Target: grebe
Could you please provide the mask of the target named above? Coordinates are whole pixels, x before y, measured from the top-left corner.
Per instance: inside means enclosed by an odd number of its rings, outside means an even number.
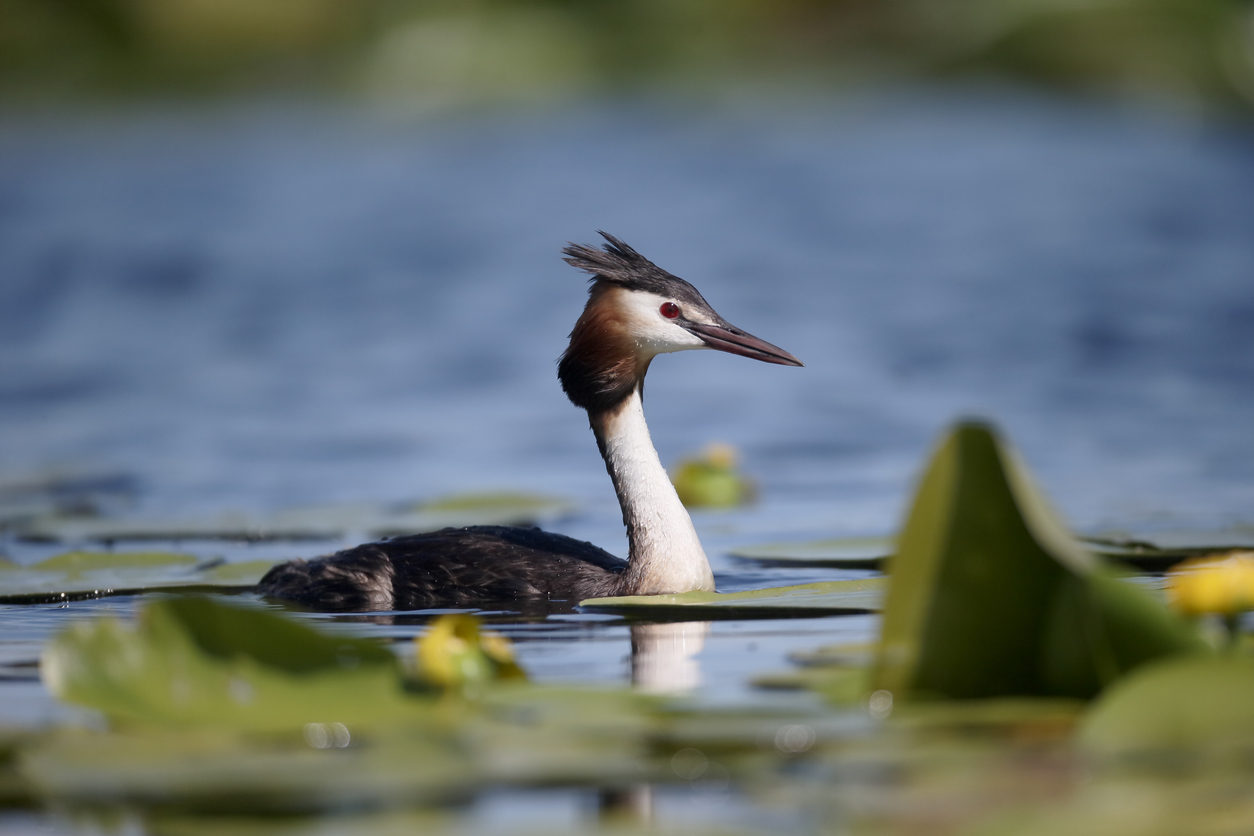
[[[779,365],[802,366],[794,356],[727,323],[690,283],[657,267],[623,242],[605,232],[603,249],[571,244],[563,250],[565,262],[591,274],[588,302],[570,334],[570,343],[559,361],[558,376],[568,398],[586,412],[621,506],[629,544],[628,560],[622,560],[586,542],[532,528],[485,526],[454,528],[365,544],[312,560],[293,560],[270,569],[257,587],[262,595],[326,611],[378,611],[486,605],[513,601],[578,600],[615,595],[668,593],[714,589],[712,570],[688,514],[677,495],[651,441],[642,409],[643,382],[650,363],[659,353],[711,348]]]

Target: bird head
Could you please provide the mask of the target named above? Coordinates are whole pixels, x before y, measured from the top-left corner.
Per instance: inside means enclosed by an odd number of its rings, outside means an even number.
[[[565,392],[575,404],[589,410],[609,409],[641,385],[650,361],[659,354],[692,349],[714,349],[780,365],[802,366],[792,354],[725,321],[690,283],[659,268],[619,239],[602,232],[606,242],[602,249],[573,244],[564,249],[566,262],[591,274],[589,301],[571,333],[570,343],[559,364],[559,376]]]

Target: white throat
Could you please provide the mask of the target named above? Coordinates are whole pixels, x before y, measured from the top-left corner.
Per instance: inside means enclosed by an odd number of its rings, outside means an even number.
[[[593,428],[597,435],[622,508],[629,541],[629,564],[622,579],[621,594],[657,594],[715,589],[712,571],[689,516],[675,491],[652,443],[644,416],[640,391],[636,389],[613,410],[592,417]]]

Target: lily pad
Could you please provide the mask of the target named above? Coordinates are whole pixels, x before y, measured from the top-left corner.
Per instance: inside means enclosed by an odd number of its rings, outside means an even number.
[[[831,702],[841,705],[850,705],[864,701],[870,690],[870,678],[877,645],[870,643],[841,643],[788,654],[788,660],[798,667],[791,670],[769,673],[754,677],[752,683],[755,687],[773,690],[808,690],[820,693]]]
[[[570,511],[570,503],[550,497],[513,493],[458,494],[399,509],[367,504],[288,509],[265,516],[226,514],[216,518],[179,520],[152,520],[89,516],[44,516],[17,526],[18,538],[43,542],[133,542],[200,540],[275,541],[307,541],[343,539],[353,535],[368,539],[434,530],[444,527],[486,524],[525,525],[553,519]]]
[[[152,808],[222,812],[307,813],[456,802],[499,787],[614,787],[664,776],[655,764],[667,756],[653,753],[659,703],[624,689],[537,687],[523,684],[491,691],[480,704],[454,700],[413,701],[414,713],[354,720],[350,709],[338,719],[243,729],[225,723],[184,725],[138,720],[105,732],[69,729],[45,737],[20,754],[20,773],[43,801],[67,804],[133,803]],[[378,704],[372,691],[362,691],[358,698],[369,706]],[[320,691],[325,683],[311,681],[309,686]],[[295,714],[307,714],[299,705],[292,705]]]
[[[129,474],[114,472],[95,472],[49,471],[17,477],[0,476],[0,529],[21,524],[40,517],[59,514],[95,514],[129,505],[138,491],[137,479]]]
[[[305,519],[291,520],[279,515],[269,518],[252,517],[241,514],[227,514],[216,518],[196,519],[155,519],[62,515],[40,517],[17,527],[16,536],[26,541],[57,543],[100,542],[104,543],[206,540],[230,540],[250,542],[269,540],[317,540],[334,538],[342,533],[342,527]]]
[[[198,567],[197,580],[209,587],[236,588],[250,588],[256,585],[267,571],[275,565],[274,560],[254,560],[250,561],[220,561]]]
[[[692,620],[805,617],[872,613],[877,611],[881,603],[884,586],[882,577],[852,580],[823,582],[730,593],[704,592],[642,596],[625,596],[590,599],[580,602],[580,608],[590,611],[614,613],[634,618],[658,620]]]
[[[731,556],[739,559],[781,566],[816,566],[846,569],[884,569],[896,548],[895,539],[887,536],[831,538],[810,541],[778,542],[738,548],[730,552]],[[1186,559],[1225,552],[1251,546],[1217,545],[1204,544],[1161,546],[1147,540],[1101,536],[1079,536],[1078,543],[1086,550],[1143,571],[1162,571]]]
[[[834,538],[811,541],[770,543],[739,548],[730,552],[731,557],[776,565],[792,565],[823,566],[845,569],[882,569],[895,547],[894,539],[886,536],[870,537]]]
[[[453,740],[432,730],[425,734],[397,733],[370,739],[369,746],[345,723],[312,724],[266,740],[218,729],[135,728],[107,732],[67,729],[47,737],[21,753],[19,772],[44,801],[82,805],[127,803],[205,812],[306,813],[372,805],[445,801],[463,796],[480,773]]]
[[[620,785],[654,776],[652,744],[663,702],[623,688],[531,686],[506,661],[492,677],[478,677],[474,700],[462,686],[440,691],[415,686],[386,642],[330,634],[279,613],[208,598],[170,598],[144,605],[134,625],[106,617],[74,624],[50,642],[41,661],[45,683],[59,697],[101,711],[112,723],[106,732],[69,729],[49,735],[21,753],[21,773],[45,800],[68,802],[124,802],[203,809],[314,811],[368,804],[401,804],[468,797],[486,786],[567,784],[573,786]],[[467,632],[461,616],[421,652],[429,669],[434,655],[459,665],[454,638]]]
[[[271,612],[207,598],[172,598],[144,604],[134,625],[110,617],[72,624],[46,646],[40,667],[45,684],[58,697],[100,710],[118,722],[263,730],[301,729],[306,723],[327,722],[370,724],[414,713],[414,699],[403,692],[399,662],[386,646],[371,640],[325,635],[306,625]]]
[[[846,643],[827,645],[805,651],[799,651],[788,654],[789,661],[801,667],[850,666],[858,666],[869,667],[873,661],[877,647],[874,643]]]
[[[1193,533],[1192,545],[1188,539],[1177,545],[1162,545],[1146,540],[1127,538],[1114,538],[1097,536],[1081,538],[1081,542],[1093,551],[1105,557],[1147,572],[1162,572],[1187,559],[1219,554],[1252,547],[1251,541],[1226,540],[1215,544],[1200,544],[1196,542],[1198,535]],[[1247,545],[1235,545],[1242,541]]]
[[[412,508],[383,516],[371,524],[368,530],[369,535],[375,537],[395,536],[454,527],[474,525],[538,525],[558,519],[572,512],[574,506],[569,501],[554,497],[514,492],[490,492],[455,494],[420,503]]]
[[[416,510],[423,512],[436,512],[510,514],[527,515],[532,519],[568,511],[573,507],[570,502],[557,497],[519,492],[500,491],[496,492],[473,492],[448,495],[420,503],[416,506]]]
[[[819,668],[809,668],[793,671],[765,674],[754,677],[752,683],[755,688],[776,691],[806,690],[817,693],[833,704],[847,706],[865,703],[870,684],[870,669],[865,666],[842,667],[833,665]]]
[[[70,551],[46,559],[35,565],[40,569],[48,571],[59,571],[74,575],[103,571],[113,571],[131,569],[140,569],[180,567],[185,569],[196,564],[198,559],[191,555],[168,552],[100,552]]]
[[[0,603],[42,603],[138,593],[155,590],[172,591],[236,591],[254,586],[273,561],[251,561],[242,563],[204,562],[192,555],[169,552],[107,552],[73,551],[51,557],[28,566],[21,566],[7,561],[0,564]]]
[[[1087,714],[1080,729],[1079,742],[1096,751],[1123,753],[1184,753],[1219,747],[1254,749],[1254,661],[1247,656],[1233,654],[1169,659],[1140,669],[1105,692]]]

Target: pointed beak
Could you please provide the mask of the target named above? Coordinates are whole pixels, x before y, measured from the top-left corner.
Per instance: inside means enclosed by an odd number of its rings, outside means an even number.
[[[698,337],[710,348],[755,359],[769,363],[793,366],[804,366],[802,362],[785,350],[758,338],[723,321],[713,324],[707,324],[689,321],[681,323],[684,328]]]

